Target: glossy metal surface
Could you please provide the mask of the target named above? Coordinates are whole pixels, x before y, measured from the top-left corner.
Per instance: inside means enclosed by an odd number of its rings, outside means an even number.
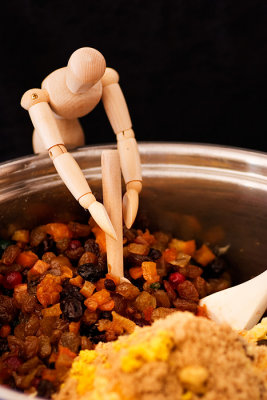
[[[151,229],[161,229],[172,233],[183,239],[197,238],[221,246],[230,245],[227,256],[233,267],[236,281],[243,281],[265,270],[267,266],[267,155],[263,153],[216,146],[173,143],[140,143],[140,148],[143,173],[143,188],[140,201],[139,224],[145,225],[149,220]],[[0,235],[4,236],[6,232],[22,227],[29,228],[37,224],[58,220],[64,221],[69,219],[88,220],[89,214],[82,209],[63,185],[47,155],[29,156],[0,165]],[[72,153],[83,170],[95,195],[101,200],[101,180],[100,159],[101,151],[112,146],[83,147]],[[7,399],[6,394],[0,390],[0,399]]]

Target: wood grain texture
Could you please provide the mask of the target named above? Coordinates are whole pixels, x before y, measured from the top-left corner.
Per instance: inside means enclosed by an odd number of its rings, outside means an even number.
[[[113,83],[103,87],[102,101],[107,115],[114,132],[116,134],[129,129],[132,127],[132,124],[127,105],[124,96],[120,87],[118,83]]]
[[[97,50],[93,48],[87,47],[82,47],[84,48],[77,49],[71,56],[68,62],[66,74],[66,82],[67,86],[72,93],[82,93],[87,91],[101,79],[104,74],[106,68],[106,64],[105,59],[101,53]]]
[[[64,143],[65,147],[69,150],[79,147],[84,146],[85,142],[84,133],[80,123],[78,119],[66,120],[68,119],[63,119],[55,117],[56,123],[57,125]],[[37,130],[34,130],[33,135],[33,147],[34,153],[41,153],[47,150],[46,149],[40,135]]]
[[[43,143],[45,148],[47,150],[55,145],[60,144],[64,144],[64,143],[59,130],[54,116],[49,105],[45,102],[41,102],[34,105],[29,109],[29,114],[32,121],[34,127],[38,132]]]
[[[118,83],[119,81],[119,76],[118,72],[114,69],[109,67],[107,67],[103,76],[101,80],[103,87],[104,87],[113,83]]]
[[[125,139],[122,135],[117,143],[120,159],[120,163],[123,176],[126,185],[129,181],[142,181],[141,164],[140,157],[137,144],[136,139],[131,137]]]
[[[64,67],[57,70],[48,75],[42,83],[42,88],[45,88],[49,94],[51,109],[58,115],[66,119],[72,119],[81,117],[91,112],[100,101],[102,94],[102,85],[100,81],[93,85],[90,89],[85,92],[77,94],[73,94],[68,88],[66,84],[66,73],[67,67]]]
[[[24,94],[21,99],[21,105],[24,109],[28,111],[30,107],[41,102],[49,102],[49,97],[48,93],[45,89],[33,88],[35,89],[30,89],[24,93]]]
[[[89,185],[78,164],[75,160],[70,153],[63,153],[55,158],[53,162],[57,171],[61,178],[72,194],[75,198],[77,200],[84,195],[91,192]]]
[[[115,240],[106,235],[107,256],[108,270],[112,274],[119,277],[123,277],[123,242],[122,219],[122,201],[121,180],[121,176],[119,156],[117,150],[103,150],[101,159],[102,173],[102,179],[103,197],[104,205],[106,209],[114,228],[117,236],[117,240]]]

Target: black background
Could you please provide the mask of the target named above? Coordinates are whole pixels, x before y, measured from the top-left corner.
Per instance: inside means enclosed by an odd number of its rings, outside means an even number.
[[[128,104],[136,136],[139,141],[172,141],[212,143],[267,151],[267,2],[255,0],[234,1],[230,0],[146,0],[81,1],[11,0],[1,6],[1,33],[0,118],[1,138],[0,161],[32,153],[31,140],[32,126],[27,112],[20,107],[20,98],[25,91],[34,87],[40,87],[42,81],[51,71],[66,65],[69,57],[77,48],[86,46],[95,47],[104,55],[108,66],[116,68],[120,75],[120,83]],[[80,119],[85,131],[87,144],[115,142],[115,138],[101,103],[89,115]]]

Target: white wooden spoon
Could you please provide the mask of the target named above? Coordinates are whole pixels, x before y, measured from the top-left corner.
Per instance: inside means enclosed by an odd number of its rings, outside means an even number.
[[[213,321],[220,323],[226,323],[236,330],[251,329],[259,320],[264,313],[267,307],[267,270],[251,280],[250,280],[241,284],[213,294],[206,297],[200,300],[200,306],[206,306],[208,315]]]

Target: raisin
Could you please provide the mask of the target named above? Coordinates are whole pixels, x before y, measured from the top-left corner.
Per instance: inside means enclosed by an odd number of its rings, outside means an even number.
[[[91,230],[91,228],[89,225],[81,224],[80,223],[71,221],[71,222],[68,223],[68,227],[72,233],[73,237],[77,238],[80,237],[86,237],[90,234]]]
[[[14,263],[15,260],[21,251],[21,249],[16,245],[10,245],[5,249],[3,254],[2,257],[2,263],[6,265],[10,265]]]
[[[25,325],[24,332],[25,330],[25,336],[31,336],[35,335],[38,330],[40,326],[40,321],[37,315],[36,314],[32,314],[30,318],[26,324]]]
[[[60,307],[63,315],[67,320],[76,322],[80,320],[83,314],[83,309],[82,304],[79,300],[74,297],[67,297],[60,302]]]
[[[119,314],[125,316],[126,314],[127,304],[127,300],[119,294],[115,293],[111,293],[111,296],[114,302],[114,311],[115,311]]]
[[[169,282],[165,280],[163,280],[164,287],[170,300],[172,301],[176,299],[177,297],[177,295],[175,291]]]
[[[92,342],[95,344],[96,344],[102,341],[103,342],[107,341],[106,340],[105,334],[99,331],[96,325],[91,325],[93,326],[86,326],[80,331],[83,332],[83,335],[87,336],[90,340]]]
[[[193,280],[193,283],[197,290],[199,294],[199,298],[203,298],[204,297],[208,294],[207,283],[202,277],[198,276],[197,278]]]
[[[120,294],[120,295],[129,300],[134,300],[140,293],[139,289],[135,286],[133,284],[126,282],[122,282],[124,283],[120,283],[116,288],[116,293]]]
[[[101,313],[99,319],[106,319],[112,321],[113,319],[111,311],[104,311],[102,312]]]
[[[0,257],[1,257],[5,249],[9,246],[15,243],[10,240],[0,239]]]
[[[104,252],[104,254],[101,254],[98,258],[98,262],[97,266],[100,272],[101,270],[102,272],[102,273],[105,277],[105,275],[108,271],[107,266],[107,256]]]
[[[111,279],[105,279],[104,283],[105,289],[109,290],[110,291],[114,291],[116,290],[116,286],[115,282]]]
[[[50,237],[49,237],[42,242],[38,248],[38,254],[42,254],[46,252],[51,252],[55,253],[56,251],[56,245],[52,238]]]
[[[63,289],[61,293],[60,294],[60,301],[70,297],[74,297],[75,298],[81,302],[84,301],[85,297],[80,293],[80,288],[69,283],[69,280],[65,280],[62,285]]]
[[[46,398],[51,398],[52,394],[56,391],[55,390],[53,383],[51,381],[45,380],[42,379],[39,383],[37,387],[37,394],[39,397]]]
[[[30,359],[37,355],[37,354],[39,347],[39,342],[37,337],[35,336],[28,336],[25,338],[24,345],[24,351],[23,351],[25,360],[26,359]]]
[[[91,350],[93,349],[93,345],[91,341],[86,336],[82,336],[81,339],[81,350],[87,350],[85,349]]]
[[[84,324],[91,325],[97,322],[98,318],[98,311],[91,311],[88,309],[86,309],[83,315],[83,316],[82,320]]]
[[[188,311],[193,312],[193,313],[197,311],[197,304],[193,301],[186,300],[184,299],[180,299],[178,298],[173,301],[173,303],[174,307],[181,311]]]
[[[203,277],[204,279],[213,278],[219,278],[222,274],[228,267],[226,260],[222,257],[216,257],[211,263],[206,266],[204,270]]]
[[[197,266],[192,264],[188,264],[188,265],[182,268],[179,268],[179,272],[185,275],[187,278],[194,279],[201,275],[203,273],[203,269]]]
[[[97,256],[94,253],[90,252],[85,252],[81,257],[78,263],[79,266],[86,263],[90,263],[97,264],[98,260]]]
[[[8,351],[9,350],[8,343],[6,338],[0,338],[0,356],[4,353]]]
[[[153,309],[157,308],[156,307],[156,298],[152,295],[144,291],[136,298],[136,299],[134,304],[137,310],[141,312],[142,312],[150,307]]]
[[[125,237],[129,242],[133,242],[137,235],[137,232],[133,229],[128,229],[125,225],[123,228],[123,237]]]
[[[160,250],[153,248],[151,248],[149,252],[148,256],[151,257],[152,260],[155,261],[161,258],[162,254]]]
[[[171,306],[170,300],[168,294],[163,290],[157,290],[154,294],[155,297],[157,302],[157,307],[161,307],[168,308]]]
[[[20,339],[14,336],[10,335],[9,335],[7,339],[8,340],[8,344],[9,348],[12,353],[16,353],[20,356],[23,355],[24,348],[24,344],[23,340]]]
[[[91,282],[97,282],[97,281],[105,276],[105,272],[104,274],[102,268],[99,268],[99,264],[97,265],[96,265],[92,263],[85,263],[87,264],[80,265],[77,270],[78,274],[84,279]]]
[[[43,242],[46,239],[47,235],[43,228],[43,226],[38,226],[31,231],[30,236],[30,243],[31,247],[36,247],[40,245],[42,241]]]
[[[74,333],[72,332],[65,332],[63,333],[62,334],[59,343],[61,345],[70,349],[72,352],[77,353],[78,353],[79,348],[80,344],[80,337]]]
[[[78,247],[80,248],[73,249],[69,249],[65,251],[65,255],[70,259],[72,260],[76,260],[80,259],[80,258],[83,254],[85,250],[84,249],[83,247]]]
[[[143,278],[139,278],[134,280],[133,279],[132,284],[135,286],[141,291],[143,290],[143,286],[145,282],[145,280]],[[127,278],[126,274],[125,275]]]
[[[142,263],[146,261],[152,261],[152,258],[147,255],[142,255],[133,253],[129,253],[127,260],[131,265],[136,267],[137,266],[141,266]]]
[[[51,346],[49,337],[44,335],[40,335],[39,338],[39,348],[38,352],[39,356],[43,359],[48,357],[51,354],[52,348]]]
[[[90,252],[95,254],[98,258],[100,254],[100,251],[98,243],[93,239],[88,239],[84,244],[84,248],[86,252]]]
[[[177,289],[180,297],[183,299],[197,302],[199,299],[199,295],[196,288],[195,287],[192,282],[191,282],[187,280],[177,286]]]
[[[0,323],[5,324],[6,324],[10,323],[15,316],[16,314],[16,309],[13,302],[13,299],[7,296],[1,295],[0,296]]]

